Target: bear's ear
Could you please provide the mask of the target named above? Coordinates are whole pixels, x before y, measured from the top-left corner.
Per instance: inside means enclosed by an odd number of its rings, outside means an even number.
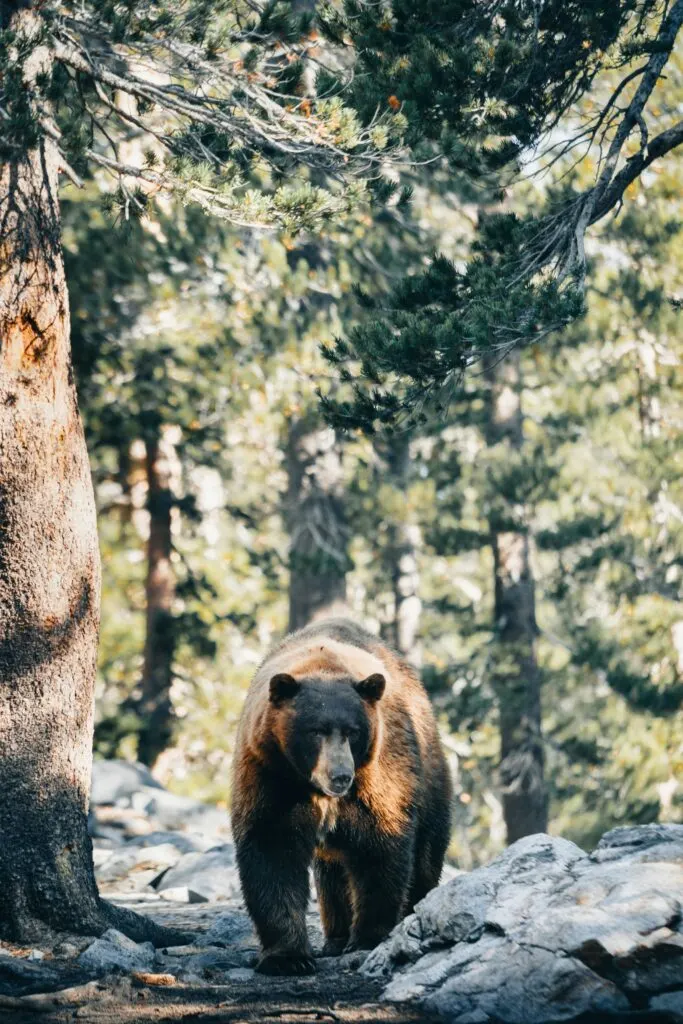
[[[354,687],[363,700],[373,703],[379,701],[383,694],[385,689],[386,681],[383,674],[375,673],[365,679],[355,683]]]
[[[295,697],[302,684],[288,674],[284,673],[280,673],[275,675],[271,678],[269,686],[270,692],[270,701],[275,705],[279,705]]]

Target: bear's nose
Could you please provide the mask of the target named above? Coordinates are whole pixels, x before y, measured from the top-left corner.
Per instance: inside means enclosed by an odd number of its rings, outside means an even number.
[[[344,793],[350,786],[354,776],[346,770],[344,770],[331,775],[330,780],[331,788],[338,793]]]

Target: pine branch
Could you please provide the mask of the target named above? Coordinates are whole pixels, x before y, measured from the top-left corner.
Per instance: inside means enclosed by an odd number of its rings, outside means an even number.
[[[683,120],[658,135],[627,161],[626,165],[614,177],[609,187],[603,195],[599,205],[594,211],[590,223],[592,225],[601,219],[621,201],[624,193],[628,186],[639,177],[646,168],[678,146],[683,144]]]

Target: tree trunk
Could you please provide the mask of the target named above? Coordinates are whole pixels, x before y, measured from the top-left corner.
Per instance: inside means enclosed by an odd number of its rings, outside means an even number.
[[[393,597],[392,619],[385,631],[387,642],[405,657],[413,665],[421,665],[421,651],[418,638],[422,605],[419,593],[420,578],[419,574],[418,555],[422,540],[419,525],[411,521],[407,513],[389,523],[389,542],[384,552],[392,585]],[[386,446],[381,445],[379,453],[386,462],[390,481],[399,493],[405,494],[409,485],[410,455],[410,438],[407,433],[391,437]],[[405,501],[401,505],[405,510]]]
[[[55,930],[97,934],[113,924],[136,937],[159,937],[154,928],[134,914],[112,908],[98,898],[86,821],[92,755],[93,699],[99,619],[100,571],[93,490],[71,366],[68,305],[62,255],[57,190],[59,159],[53,143],[46,138],[33,150],[19,154],[0,167],[0,791],[0,938],[22,942],[44,939]],[[49,64],[49,52],[36,44],[22,70],[28,87]],[[31,10],[21,10],[11,22],[19,37],[35,38],[38,22]]]
[[[294,630],[302,627],[314,619],[341,612],[345,609],[348,535],[343,508],[343,471],[340,450],[333,430],[322,424],[314,415],[291,423],[287,444],[288,489],[285,513],[290,541],[289,629]]]
[[[142,719],[142,726],[139,737],[138,758],[150,767],[171,741],[173,717],[170,693],[173,677],[174,639],[172,606],[175,595],[175,575],[171,561],[172,548],[171,517],[173,502],[171,471],[172,451],[167,451],[167,445],[158,434],[146,443],[147,506],[150,517],[147,556],[146,603],[146,636],[142,680],[142,695],[139,709]]]
[[[530,562],[528,531],[507,528],[520,516],[515,508],[501,509],[490,521],[495,587],[494,614],[495,629],[494,682],[498,698],[501,738],[501,757],[500,772],[507,837],[509,844],[526,835],[547,831],[547,794],[544,779],[544,753],[541,726],[540,676],[535,653],[536,627],[534,579]],[[504,445],[518,451],[523,446],[523,426],[519,353],[514,353],[490,370],[491,402],[488,441],[490,445]]]

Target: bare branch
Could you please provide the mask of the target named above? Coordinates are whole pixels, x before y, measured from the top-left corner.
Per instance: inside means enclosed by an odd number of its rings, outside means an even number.
[[[642,172],[656,160],[683,143],[683,120],[659,134],[644,148],[628,160],[626,164],[614,178],[608,189],[604,192],[599,204],[594,210],[589,224],[595,223],[607,214],[621,199],[627,187],[640,176]]]

